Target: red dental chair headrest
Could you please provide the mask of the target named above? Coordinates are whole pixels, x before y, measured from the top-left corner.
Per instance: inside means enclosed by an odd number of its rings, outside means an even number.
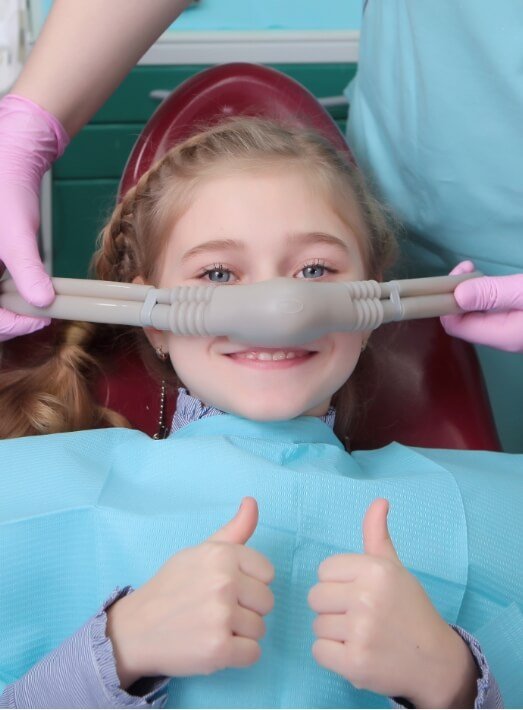
[[[172,147],[197,132],[200,126],[208,127],[233,116],[248,116],[263,117],[315,130],[326,138],[337,148],[353,159],[343,135],[334,121],[313,95],[299,83],[278,71],[261,65],[242,63],[230,63],[205,70],[190,78],[177,88],[159,107],[149,121],[136,142],[123,173],[120,185],[120,195],[125,194],[149,167]]]

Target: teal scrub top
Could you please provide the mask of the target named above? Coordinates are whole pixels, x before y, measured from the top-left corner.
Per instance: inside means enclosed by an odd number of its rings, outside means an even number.
[[[363,16],[358,73],[350,92],[351,105],[347,136],[361,166],[371,174],[381,196],[395,209],[407,227],[414,246],[415,263],[430,272],[445,272],[463,258],[472,258],[480,269],[492,275],[523,272],[523,130],[523,3],[519,0],[504,0],[495,4],[489,0],[368,0]]]
[[[523,272],[523,2],[517,0],[409,0],[368,0],[364,10],[357,77],[347,91],[350,103],[347,137],[360,165],[369,176],[383,201],[391,206],[406,227],[406,238],[402,240],[403,268],[410,276],[446,273],[459,261],[470,258],[486,274],[499,275]],[[480,354],[500,434],[506,450],[523,452],[523,427],[521,423],[521,403],[523,399],[523,357],[480,348]]]

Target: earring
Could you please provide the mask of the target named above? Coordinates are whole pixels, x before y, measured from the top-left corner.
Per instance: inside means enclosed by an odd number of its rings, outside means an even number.
[[[164,352],[162,346],[157,346],[159,347],[155,348],[155,353],[158,358],[162,361],[165,361],[168,357],[168,353]]]
[[[165,380],[162,380],[160,398],[160,405],[158,421],[158,431],[153,435],[153,439],[157,440],[166,438],[167,434],[167,428],[165,422],[166,391],[166,385]]]
[[[367,346],[368,340],[363,340],[361,346],[361,352],[362,354],[365,350]]]

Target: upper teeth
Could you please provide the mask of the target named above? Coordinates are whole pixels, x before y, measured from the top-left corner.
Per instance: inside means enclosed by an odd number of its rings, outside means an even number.
[[[267,352],[249,352],[237,353],[237,356],[242,358],[262,360],[275,360],[292,359],[299,356],[295,352],[291,351],[277,351],[273,353]]]

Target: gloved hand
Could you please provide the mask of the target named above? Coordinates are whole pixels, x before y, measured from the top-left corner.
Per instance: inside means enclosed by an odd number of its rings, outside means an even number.
[[[62,154],[69,141],[69,137],[58,120],[46,111],[28,99],[14,95],[7,95],[0,102],[0,275],[3,270],[2,263],[7,267],[21,295],[30,303],[37,306],[48,306],[55,297],[50,278],[45,272],[39,256],[36,237],[40,222],[39,198],[41,179],[54,160]],[[17,315],[0,308],[0,341],[37,330],[48,324],[50,320]]]
[[[523,273],[509,276],[491,277],[487,276],[466,281],[457,286],[453,294],[462,309],[475,312],[452,316],[441,317],[441,323],[448,334],[452,335],[477,344],[486,345],[506,351],[523,353]],[[465,260],[452,270],[451,275],[474,271],[474,263]]]

